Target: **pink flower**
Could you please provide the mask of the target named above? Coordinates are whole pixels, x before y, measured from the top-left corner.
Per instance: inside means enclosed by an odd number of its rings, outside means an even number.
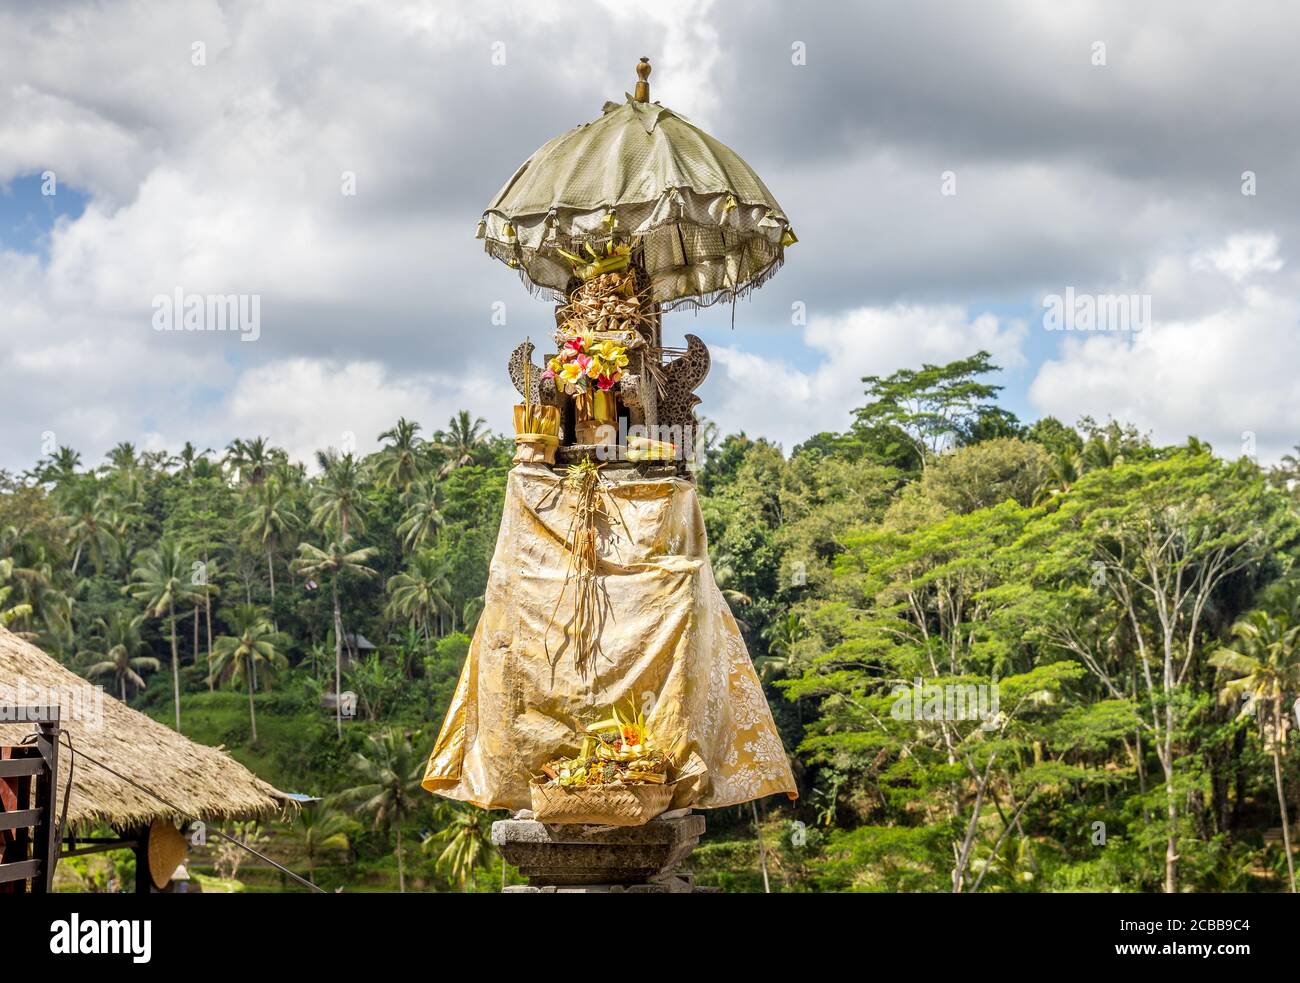
[[[548,368],[541,373],[541,378],[546,379],[553,379],[556,377],[556,373],[552,370]]]
[[[581,369],[585,372],[591,363],[591,357],[584,354],[579,354],[577,357],[577,363]]]

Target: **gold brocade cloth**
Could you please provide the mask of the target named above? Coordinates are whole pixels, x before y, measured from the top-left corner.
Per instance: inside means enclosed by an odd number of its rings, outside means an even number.
[[[677,478],[604,482],[608,519],[599,519],[599,648],[585,676],[576,666],[573,639],[565,636],[575,597],[574,583],[564,590],[573,495],[546,466],[522,464],[509,473],[502,522],[490,571],[483,612],[423,781],[427,790],[485,808],[529,808],[529,780],[547,760],[579,750],[581,725],[593,722],[613,705],[626,709],[629,701],[646,713],[647,725],[680,764],[696,755],[707,771],[697,780],[681,782],[670,808],[728,806],[776,793],[798,795],[789,763],[740,632],[712,575],[703,520],[693,484]]]

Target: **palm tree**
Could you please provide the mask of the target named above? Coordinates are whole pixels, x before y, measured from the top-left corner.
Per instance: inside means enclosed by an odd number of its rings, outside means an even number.
[[[441,500],[441,488],[435,480],[430,479],[415,485],[408,493],[408,506],[395,530],[408,552],[420,549],[432,537],[436,537],[437,531],[444,523],[444,518],[440,510]]]
[[[334,450],[317,452],[317,461],[322,471],[312,503],[312,525],[324,532],[335,532],[340,540],[346,540],[352,535],[364,534],[364,502],[362,469],[352,453],[339,456]]]
[[[81,463],[81,454],[67,446],[59,446],[56,452],[50,454],[37,465],[33,475],[37,481],[59,487],[75,479]]]
[[[1284,790],[1281,763],[1284,719],[1283,704],[1287,694],[1300,691],[1300,624],[1292,625],[1286,616],[1275,616],[1257,609],[1233,625],[1232,633],[1236,640],[1236,648],[1220,647],[1209,661],[1230,679],[1220,689],[1220,700],[1226,704],[1241,702],[1241,715],[1256,713],[1266,745],[1271,745],[1276,790],[1279,804],[1291,892],[1296,893],[1296,878],[1291,848],[1288,810]]]
[[[180,732],[179,661],[175,612],[177,604],[188,604],[199,599],[190,582],[190,565],[179,544],[164,536],[157,548],[142,552],[132,573],[133,582],[124,589],[137,599],[145,602],[145,615],[149,617],[167,617],[170,623],[173,685],[176,728]]]
[[[414,745],[410,735],[393,727],[368,736],[368,751],[355,753],[350,761],[353,772],[361,783],[339,794],[338,802],[355,806],[359,812],[372,818],[375,827],[396,828],[397,840],[396,854],[399,878],[399,892],[404,893],[404,863],[402,841],[402,824],[404,815],[426,796],[421,787],[426,764],[425,757]]]
[[[274,557],[275,549],[287,532],[298,527],[300,522],[279,482],[271,480],[264,483],[254,492],[251,506],[244,518],[244,531],[261,546],[265,553],[269,581],[271,602],[274,609],[275,594]]]
[[[463,890],[472,879],[475,867],[486,861],[492,850],[490,839],[491,820],[487,813],[478,809],[458,809],[454,810],[451,821],[441,830],[428,836],[422,844],[428,853],[438,847],[442,848],[435,862],[435,867]]]
[[[435,436],[435,446],[446,456],[446,461],[441,470],[441,474],[446,474],[461,467],[473,464],[489,437],[486,421],[480,417],[471,419],[469,412],[462,410],[449,420],[448,430],[438,432]]]
[[[140,632],[143,616],[131,616],[121,611],[115,611],[109,619],[98,618],[96,624],[101,646],[96,650],[90,650],[79,653],[80,658],[90,661],[86,671],[90,678],[112,677],[121,701],[126,702],[128,683],[141,691],[146,685],[141,673],[158,671],[162,664],[155,658],[135,654],[147,649]]]
[[[97,491],[93,478],[72,491],[67,504],[69,545],[74,549],[71,572],[75,577],[82,555],[89,555],[96,571],[102,573],[106,563],[119,555],[119,542],[113,531],[113,500],[108,494]]]
[[[349,837],[356,825],[351,819],[335,810],[320,805],[301,809],[290,831],[302,851],[307,863],[309,881],[314,882],[315,860],[324,853],[349,850],[351,845]]]
[[[253,605],[242,604],[234,606],[228,621],[234,634],[220,636],[215,640],[213,674],[220,682],[228,679],[237,686],[243,680],[247,687],[252,742],[257,742],[256,718],[253,695],[256,672],[259,665],[266,671],[286,668],[289,662],[281,650],[289,643]]]
[[[122,441],[108,452],[108,471],[115,484],[127,501],[138,502],[143,498],[143,463],[138,456],[134,445],[130,442]]]
[[[228,445],[225,462],[236,469],[241,484],[261,485],[271,468],[284,457],[283,452],[271,446],[266,438],[258,436],[249,441],[238,437]]]
[[[405,491],[423,476],[424,461],[420,452],[424,441],[416,435],[421,428],[419,424],[401,417],[395,426],[378,435],[378,439],[391,442],[380,451],[377,467],[377,474],[382,484]]]
[[[1088,460],[1082,453],[1066,449],[1051,454],[1048,462],[1047,473],[1043,480],[1034,493],[1034,504],[1041,505],[1056,495],[1068,492],[1072,486],[1088,469]]]
[[[768,641],[768,655],[754,659],[755,664],[759,669],[760,677],[765,679],[769,671],[782,672],[788,668],[795,646],[808,635],[808,629],[801,616],[794,612],[788,612],[785,617],[770,624],[761,632],[762,637]]]
[[[204,611],[206,647],[207,675],[207,683],[210,692],[214,689],[213,662],[213,650],[212,607],[214,598],[220,597],[221,589],[217,582],[220,573],[217,560],[208,553],[208,544],[202,544],[201,576],[191,577],[193,589]]]
[[[108,465],[112,468],[118,470],[130,470],[137,466],[138,462],[136,450],[132,442],[122,441],[113,447],[107,454]]]
[[[736,615],[737,609],[753,606],[754,601],[753,597],[738,589],[727,586],[737,578],[732,558],[724,553],[718,557],[718,561],[714,566],[714,579],[721,593],[742,632],[749,634],[750,624]]]
[[[385,586],[390,596],[387,613],[390,619],[404,618],[412,625],[420,629],[426,642],[431,636],[431,626],[436,619],[440,629],[442,616],[452,612],[450,597],[452,591],[448,576],[449,566],[429,552],[422,552],[411,558],[405,571],[390,578]]]
[[[199,451],[192,442],[187,441],[175,459],[175,462],[178,466],[178,472],[188,479],[193,476],[198,465],[206,460],[206,455],[213,451],[209,448]]]
[[[1107,426],[1094,432],[1081,451],[1081,471],[1094,470],[1109,470],[1120,466],[1125,463],[1129,441],[1125,433],[1117,423],[1111,421]]]
[[[0,627],[10,628],[19,622],[32,616],[34,609],[30,603],[21,601],[9,602],[9,598],[14,590],[13,585],[7,585],[0,586]],[[29,638],[31,633],[14,631],[20,637]]]
[[[462,607],[462,624],[465,631],[472,634],[485,608],[486,594],[480,594],[465,601]]]
[[[335,681],[336,727],[338,736],[341,740],[341,660],[343,640],[343,632],[338,589],[339,579],[344,574],[354,574],[365,577],[377,576],[376,571],[364,564],[378,551],[369,547],[348,551],[344,543],[334,539],[323,549],[308,543],[300,543],[299,548],[299,557],[294,564],[296,570],[308,577],[329,577],[331,584],[335,641]]]

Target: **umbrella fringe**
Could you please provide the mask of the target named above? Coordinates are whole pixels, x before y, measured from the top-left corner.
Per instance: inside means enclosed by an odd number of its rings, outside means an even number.
[[[722,287],[699,295],[658,302],[661,313],[685,310],[699,311],[719,303],[744,299],[771,279],[784,265],[784,248],[781,248],[774,260],[739,287]],[[525,266],[521,263],[513,268],[530,296],[552,300],[562,304],[568,300],[565,292],[535,282],[529,277]],[[504,261],[514,253],[501,250],[502,244],[487,240],[483,249],[492,257]]]

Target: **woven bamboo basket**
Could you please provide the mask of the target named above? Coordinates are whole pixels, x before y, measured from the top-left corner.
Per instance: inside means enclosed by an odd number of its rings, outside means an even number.
[[[552,783],[541,783],[534,780],[530,785],[532,809],[535,819],[543,823],[630,826],[642,825],[664,812],[673,798],[674,784],[623,784],[563,787]]]

